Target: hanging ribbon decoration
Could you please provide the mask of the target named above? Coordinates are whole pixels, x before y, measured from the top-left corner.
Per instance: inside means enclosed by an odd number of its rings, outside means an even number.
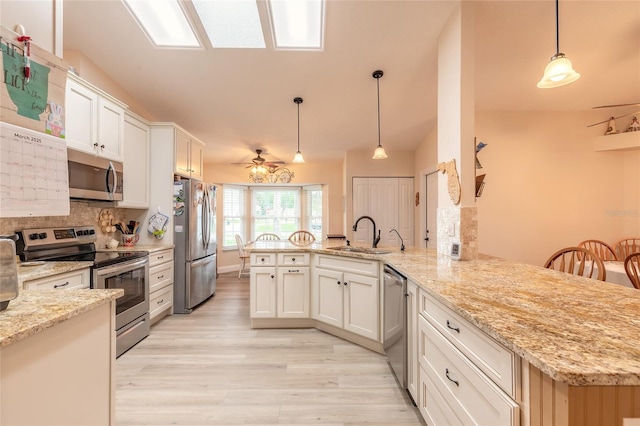
[[[30,53],[31,37],[22,35],[17,38],[17,40],[24,43],[23,55],[24,71],[25,82],[28,83],[30,79],[30,73],[31,69],[30,64]]]

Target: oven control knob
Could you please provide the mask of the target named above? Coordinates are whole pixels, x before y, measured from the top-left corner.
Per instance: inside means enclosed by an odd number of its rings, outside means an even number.
[[[39,239],[46,239],[47,237],[47,233],[39,233],[38,235]]]
[[[30,240],[37,240],[39,237],[37,233],[32,233],[34,234],[29,234],[29,236],[28,236]]]

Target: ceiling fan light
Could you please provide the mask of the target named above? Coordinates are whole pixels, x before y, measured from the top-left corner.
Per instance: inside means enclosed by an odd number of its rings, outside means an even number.
[[[372,159],[384,159],[388,158],[388,156],[385,151],[383,147],[380,145],[376,148],[373,156]]]
[[[571,61],[562,53],[555,54],[545,68],[544,74],[537,86],[539,88],[554,88],[569,84],[577,80],[581,76],[573,68]]]
[[[294,156],[293,160],[291,161],[294,163],[305,163],[305,161],[301,152],[299,151],[297,151]]]

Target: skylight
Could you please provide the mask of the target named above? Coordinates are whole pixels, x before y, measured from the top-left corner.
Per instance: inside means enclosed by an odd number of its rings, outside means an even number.
[[[265,48],[265,44],[256,0],[191,0],[194,5],[213,47],[218,48]]]
[[[179,47],[192,48],[201,46],[178,0],[123,0],[138,22],[152,41],[158,47]]]
[[[322,49],[323,45],[324,15],[324,0],[268,0],[272,32],[274,37],[274,44],[276,49]]]

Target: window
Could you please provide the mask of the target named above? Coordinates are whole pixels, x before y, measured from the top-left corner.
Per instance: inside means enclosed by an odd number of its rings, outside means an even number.
[[[224,185],[223,188],[223,249],[228,248],[234,248],[237,246],[235,237],[238,233],[246,243],[247,240],[246,235],[246,187]]]
[[[252,187],[252,222],[251,231],[252,239],[265,232],[274,233],[280,236],[281,239],[287,239],[292,232],[300,229],[301,220],[300,197],[300,188],[291,189],[255,187]]]
[[[314,235],[317,240],[322,240],[322,187],[318,185],[319,186],[313,186],[303,187],[303,229],[309,230]]]

